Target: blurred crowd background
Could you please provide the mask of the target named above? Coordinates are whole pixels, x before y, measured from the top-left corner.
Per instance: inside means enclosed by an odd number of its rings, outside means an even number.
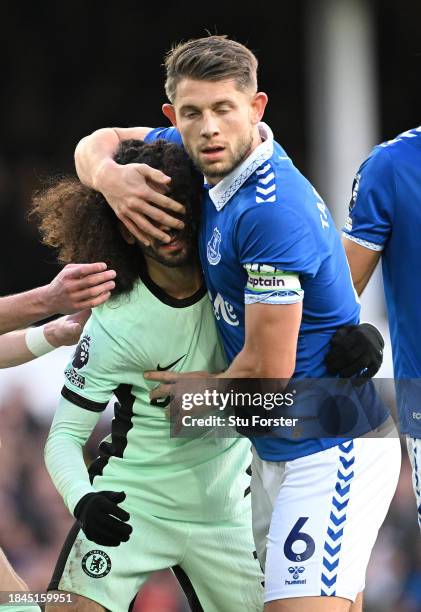
[[[251,0],[203,5],[184,0],[156,4],[131,1],[64,0],[22,4],[6,0],[0,3],[0,61],[2,80],[0,127],[0,221],[3,235],[0,244],[0,296],[22,291],[48,282],[58,271],[53,254],[40,244],[37,230],[26,220],[31,194],[52,174],[73,172],[73,148],[81,137],[102,126],[162,125],[163,81],[162,56],[173,42],[210,33],[227,34],[254,49],[260,61],[260,88],[268,92],[270,100],[265,119],[298,167],[310,178],[333,212],[339,229],[344,222],[354,173],[373,145],[420,124],[421,4],[418,0],[307,0],[269,2],[258,6]],[[61,351],[24,367],[0,372],[0,544],[33,590],[44,590],[66,533],[72,521],[50,481],[43,464],[43,446],[61,385],[61,373],[68,353]],[[406,452],[396,495],[371,560],[366,595],[366,612],[421,612],[421,544]],[[135,608],[137,612],[183,612],[188,609],[171,575],[164,573],[155,576],[142,592]],[[363,301],[363,318],[374,322],[388,335],[379,273],[367,289]],[[108,414],[87,447],[87,460],[95,455],[96,442],[108,431]],[[389,350],[380,376],[392,376]]]

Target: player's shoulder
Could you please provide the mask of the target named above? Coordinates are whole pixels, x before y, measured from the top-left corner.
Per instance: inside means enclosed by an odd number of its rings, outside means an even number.
[[[320,198],[309,181],[294,164],[291,159],[280,145],[274,142],[274,153],[271,159],[272,166],[275,176],[277,188],[278,201],[291,206],[295,209],[308,200],[312,202]]]
[[[396,150],[392,152],[390,148],[385,146],[382,143],[375,146],[365,160],[361,164],[356,175],[356,180],[359,184],[361,180],[367,185],[390,178],[393,176],[392,168],[396,154]]]
[[[369,170],[372,175],[390,173],[391,166],[395,166],[401,158],[414,151],[414,146],[418,149],[421,156],[421,126],[404,132],[398,135],[394,138],[383,142],[375,146],[368,157],[362,164],[360,168],[360,174]]]
[[[128,322],[139,313],[139,303],[142,298],[142,284],[140,280],[136,280],[131,291],[123,293],[111,298],[99,306],[93,309],[91,317],[93,324],[106,330],[110,330],[113,326],[124,327],[124,322]]]
[[[159,127],[153,129],[149,131],[145,138],[145,142],[148,143],[154,142],[156,140],[162,139],[172,143],[182,145],[182,141],[181,136],[178,130],[174,127]]]
[[[421,147],[421,126],[403,132],[398,135],[394,138],[386,141],[378,145],[377,149],[382,150],[386,150],[390,155],[397,154],[405,149],[409,145],[415,144]]]
[[[290,206],[295,209],[294,202],[301,202],[308,197],[312,199],[315,197],[312,187],[305,177],[299,172],[283,149],[274,142],[274,148],[273,155],[256,170],[243,193],[242,203],[245,208],[267,209],[267,205],[282,203],[286,207]]]

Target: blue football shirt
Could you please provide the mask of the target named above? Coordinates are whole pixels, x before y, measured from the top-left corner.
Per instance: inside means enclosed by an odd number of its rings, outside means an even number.
[[[206,282],[219,330],[229,362],[242,350],[245,334],[245,305],[256,302],[287,304],[303,300],[303,315],[299,333],[294,378],[316,378],[328,376],[324,361],[333,334],[340,326],[358,323],[360,307],[352,283],[344,251],[328,209],[316,191],[294,166],[282,147],[274,142],[270,129],[262,123],[263,142],[236,168],[214,187],[205,186],[199,244],[200,255]],[[328,438],[294,440],[269,437],[253,437],[252,441],[260,457],[272,461],[285,461],[317,452],[340,443],[340,439]],[[376,404],[370,415],[361,410],[358,436],[385,421],[387,415],[383,407]],[[149,134],[147,140],[162,138],[181,144],[179,133],[172,128],[159,128]]]
[[[418,296],[418,283],[421,273],[420,241],[421,225],[421,126],[403,133],[396,138],[376,146],[368,158],[360,167],[354,181],[349,214],[344,230],[345,237],[368,249],[382,252],[382,265],[384,288],[390,327],[395,377],[397,381],[398,408],[401,431],[415,437],[421,438],[421,380],[421,340],[421,292]]]

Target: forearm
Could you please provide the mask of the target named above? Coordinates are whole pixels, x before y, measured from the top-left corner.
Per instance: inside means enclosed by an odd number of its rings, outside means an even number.
[[[42,326],[28,328],[7,333],[0,336],[0,368],[6,368],[16,366],[25,363],[43,355],[61,346],[71,346],[78,342],[84,324],[90,315],[90,311],[86,310],[69,316],[61,317]]]
[[[0,335],[12,331],[48,317],[55,313],[48,300],[48,294],[47,285],[19,294],[0,298]]]
[[[117,165],[113,160],[115,154],[121,141],[131,139],[144,140],[146,136],[152,129],[148,127],[134,127],[132,128],[103,128],[96,131],[81,140],[78,144],[75,151],[75,165],[78,176],[81,182],[87,186],[102,192],[104,182],[106,186],[110,173]]]
[[[370,270],[359,276],[355,270],[353,275],[351,272],[352,283],[353,281],[354,288],[358,296],[361,296],[369,281],[371,277],[373,270]]]
[[[290,379],[295,369],[298,335],[302,312],[302,301],[293,304],[283,305],[278,305],[259,303],[247,304],[245,314],[245,341],[242,349],[225,372],[220,376],[226,378],[257,378]]]
[[[359,296],[362,294],[372,275],[381,256],[381,251],[374,251],[364,247],[346,237],[342,240],[346,254],[351,274],[353,284],[356,291]]]
[[[87,186],[98,190],[98,182],[100,182],[101,173],[106,171],[107,166],[114,165],[113,157],[117,151],[120,141],[117,131],[112,128],[103,128],[82,139],[78,144],[75,151],[75,165],[77,174],[81,182]]]
[[[91,434],[100,417],[99,413],[87,411],[74,405],[62,398],[51,427],[45,448],[45,461],[47,469],[55,486],[62,497],[65,504],[71,513],[78,502],[85,494],[97,491],[91,485],[86,465],[83,456],[83,447]]]
[[[0,368],[6,368],[16,366],[33,360],[35,356],[28,348],[25,340],[26,330],[20,330],[15,332],[11,332],[0,336]]]
[[[289,380],[293,374],[295,367],[295,350],[286,350],[279,353],[272,359],[269,355],[267,359],[257,351],[245,346],[235,358],[227,370],[217,375],[218,378],[272,378]]]

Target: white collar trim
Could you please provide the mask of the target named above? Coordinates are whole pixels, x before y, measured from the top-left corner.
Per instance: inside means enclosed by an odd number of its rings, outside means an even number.
[[[257,168],[273,156],[273,134],[269,126],[264,123],[259,123],[258,128],[263,141],[242,163],[216,185],[208,191],[209,195],[217,210],[220,211],[244,183],[254,172]]]

